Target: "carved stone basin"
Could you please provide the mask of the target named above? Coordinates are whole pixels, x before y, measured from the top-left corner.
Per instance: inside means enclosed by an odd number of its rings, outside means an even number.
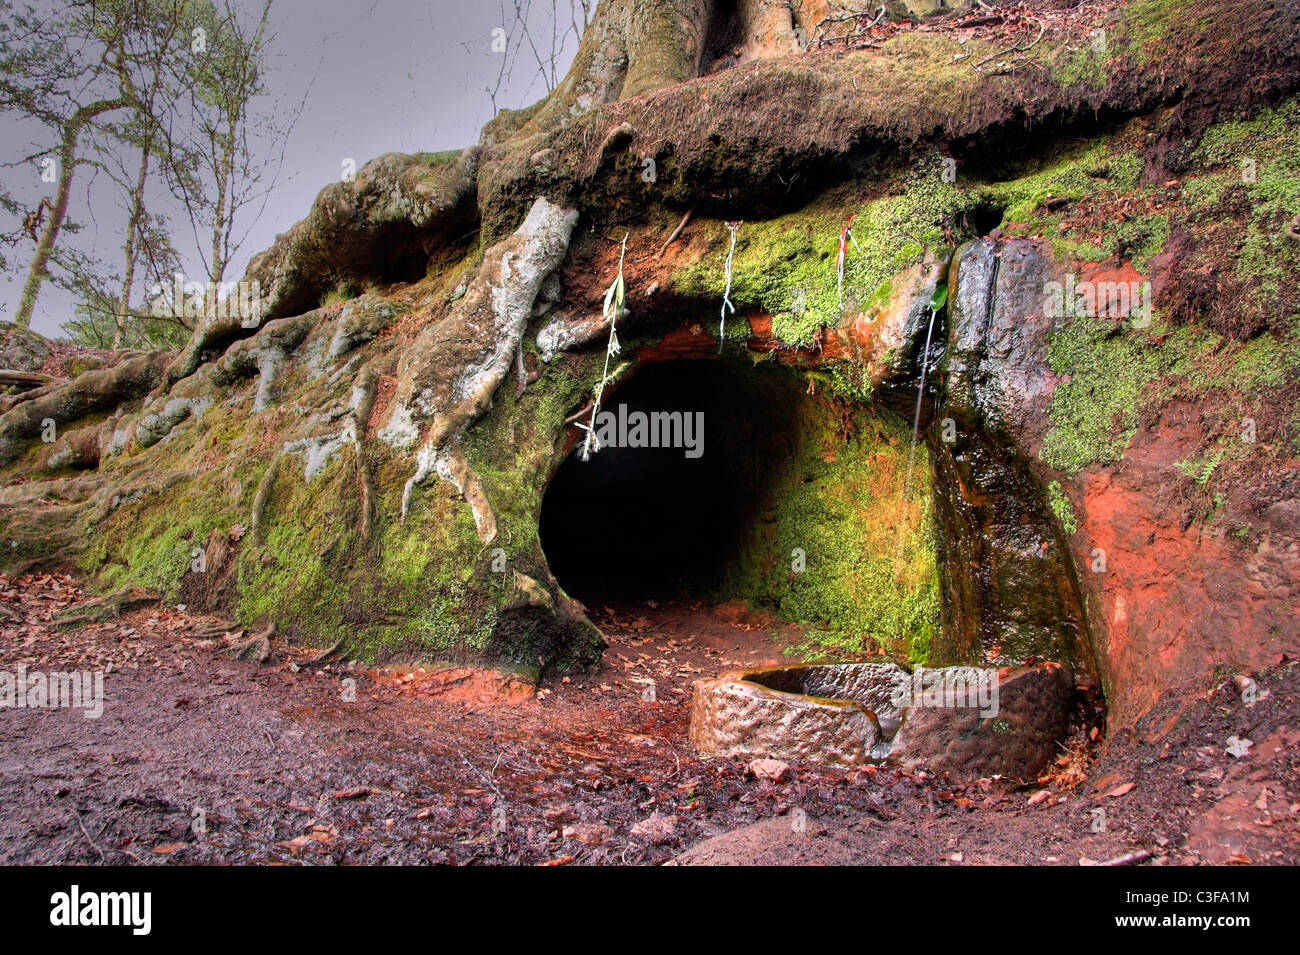
[[[733,671],[695,682],[689,737],[699,754],[774,758],[794,762],[852,766],[892,759],[907,767],[919,765],[964,776],[1003,775],[1030,780],[1055,756],[1073,698],[1073,673],[1056,664],[986,671],[970,667],[918,668],[911,672],[891,662],[776,666]]]

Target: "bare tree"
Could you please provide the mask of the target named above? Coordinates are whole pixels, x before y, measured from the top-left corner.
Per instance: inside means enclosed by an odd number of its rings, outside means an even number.
[[[513,0],[508,4],[502,0],[500,5],[501,21],[500,33],[494,35],[493,41],[502,45],[500,64],[492,85],[485,88],[495,114],[498,109],[497,99],[513,75],[519,55],[527,48],[533,62],[530,82],[541,78],[548,97],[560,82],[558,73],[566,44],[571,41],[580,41],[588,26],[595,0],[550,0],[549,35],[538,36],[532,0]]]
[[[117,159],[119,172],[125,173],[125,163],[117,146],[133,147],[137,154],[133,178],[123,183],[123,177],[113,176],[127,193],[128,210],[123,251],[123,277],[114,312],[113,349],[120,348],[128,318],[138,262],[145,247],[143,240],[151,215],[144,200],[153,156],[167,145],[161,139],[162,122],[159,112],[170,108],[170,102],[177,92],[174,70],[179,62],[189,38],[184,29],[185,5],[175,0],[156,0],[138,5],[134,29],[126,34],[126,43],[133,48],[128,71],[134,74],[132,85],[136,92],[134,108],[127,122],[112,130],[115,141],[104,153]]]
[[[47,210],[14,319],[19,326],[28,328],[41,285],[49,276],[48,266],[67,214],[74,175],[79,164],[79,143],[87,128],[101,116],[133,106],[137,96],[128,70],[125,38],[130,26],[130,0],[76,1],[50,16],[39,14],[32,8],[15,13],[10,2],[0,6],[0,81],[0,110],[16,112],[45,126],[57,141],[55,156],[35,154],[27,159],[42,162],[43,178],[56,180],[55,198],[37,207]]]
[[[168,172],[175,196],[184,202],[210,287],[220,287],[226,271],[243,240],[235,231],[241,211],[264,201],[271,187],[264,180],[277,160],[263,161],[254,155],[254,135],[262,138],[260,153],[283,157],[284,145],[303,106],[289,116],[253,112],[253,102],[265,92],[272,1],[264,0],[256,17],[245,16],[228,0],[220,7],[208,2],[199,7],[196,29],[202,31],[202,49],[196,51],[189,78],[187,123],[169,129],[170,157]]]

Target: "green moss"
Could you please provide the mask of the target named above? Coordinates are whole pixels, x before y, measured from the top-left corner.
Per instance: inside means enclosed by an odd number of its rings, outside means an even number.
[[[1135,268],[1144,273],[1149,273],[1151,269],[1151,259],[1161,251],[1171,231],[1171,226],[1168,216],[1161,214],[1151,214],[1137,217],[1118,224],[1104,246],[1108,251],[1131,260]]]
[[[1140,394],[1159,374],[1159,364],[1151,348],[1106,320],[1082,319],[1054,330],[1049,345],[1048,360],[1053,371],[1069,378],[1056,386],[1049,415],[1051,424],[1039,456],[1050,465],[1072,475],[1092,463],[1108,463],[1118,459],[1137,428]]]
[[[191,571],[196,549],[205,547],[209,532],[222,525],[223,521],[201,509],[201,502],[188,494],[187,499],[178,509],[174,501],[152,502],[137,515],[125,515],[118,521],[110,521],[83,555],[83,567],[95,574],[97,588],[107,592],[130,586],[142,586],[157,590],[169,601],[177,598],[184,576]]]
[[[1267,332],[1246,343],[1233,342],[1197,324],[1170,328],[1157,319],[1147,335],[1102,319],[1080,319],[1053,330],[1047,355],[1052,370],[1067,377],[1056,387],[1049,415],[1050,427],[1039,454],[1045,462],[1071,475],[1090,465],[1117,461],[1130,441],[1143,409],[1177,398],[1200,401],[1215,393],[1228,398],[1228,410],[1243,398],[1255,402],[1263,392],[1282,386],[1300,371],[1300,337],[1294,327],[1282,333]],[[1249,415],[1249,405],[1237,410]]]
[[[731,299],[738,309],[760,309],[773,315],[772,330],[781,341],[796,348],[811,345],[820,327],[837,325],[844,314],[859,311],[879,298],[891,277],[920,261],[926,249],[943,247],[960,231],[963,217],[977,205],[977,200],[962,184],[944,182],[938,159],[919,165],[895,186],[897,192],[864,202],[844,202],[842,197],[825,196],[799,212],[764,222],[745,223],[738,234],[733,263]],[[730,235],[720,227],[715,230],[707,252],[674,275],[674,287],[687,295],[721,300],[726,284],[724,266]],[[851,231],[858,242],[846,254],[842,304],[837,287],[836,261],[840,233],[850,214],[857,214]]]
[[[1300,203],[1300,97],[1293,97],[1248,119],[1218,124],[1207,131],[1191,156],[1202,167],[1199,175],[1188,183],[1186,191],[1189,202],[1198,210],[1201,228],[1207,219],[1222,218],[1221,227],[1244,233],[1235,258],[1234,276],[1247,284],[1253,304],[1273,314],[1280,305],[1293,314],[1297,312],[1294,293],[1295,275],[1300,273],[1300,245],[1286,236],[1286,228]],[[1251,213],[1243,224],[1238,214],[1215,215],[1230,196],[1243,198]]]
[[[918,448],[912,475],[913,502],[904,507],[903,492],[911,428],[889,412],[803,395],[800,400],[798,438],[784,467],[771,476],[769,518],[756,523],[729,575],[725,594],[776,608],[786,619],[815,625],[817,631],[807,649],[859,655],[881,649],[923,661],[938,625],[938,576],[935,561],[933,512],[929,462],[924,447]],[[908,515],[899,538],[900,517]]]
[[[1288,374],[1300,365],[1300,341],[1293,337],[1287,341],[1272,333],[1266,333],[1244,344],[1236,354],[1226,375],[1228,383],[1246,395],[1253,395],[1265,389],[1283,384]]]
[[[1190,0],[1135,0],[1120,8],[1118,18],[1107,24],[1103,34],[1091,33],[1086,42],[1073,49],[1066,45],[1059,50],[1045,52],[1044,57],[1053,78],[1067,87],[1082,86],[1096,90],[1104,89],[1114,71],[1114,60],[1125,56],[1140,66],[1148,63],[1169,49],[1168,37],[1182,26],[1187,13],[1197,8]]]
[[[1078,530],[1077,520],[1070,500],[1057,481],[1052,481],[1048,488],[1048,503],[1054,515],[1064,531],[1072,537]]]
[[[1058,258],[1064,261],[1101,262],[1111,257],[1111,253],[1102,247],[1091,243],[1060,239],[1056,239],[1052,241],[1053,252]]]
[[[1110,138],[1102,138],[1075,148],[1012,180],[984,185],[978,191],[985,201],[1005,209],[1001,227],[1006,230],[1019,223],[1031,232],[1055,232],[1054,225],[1059,219],[1059,214],[1047,212],[1044,207],[1050,198],[1065,198],[1076,202],[1117,196],[1137,188],[1142,168],[1142,159],[1135,153],[1123,150]]]
[[[1124,8],[1118,33],[1123,45],[1132,47],[1137,55],[1139,64],[1159,55],[1159,46],[1181,15],[1197,6],[1192,0],[1136,0]]]

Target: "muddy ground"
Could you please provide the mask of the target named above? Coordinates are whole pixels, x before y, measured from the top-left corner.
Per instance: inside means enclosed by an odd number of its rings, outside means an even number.
[[[1082,729],[1049,778],[1028,788],[993,779],[964,785],[884,767],[850,771],[795,765],[781,781],[755,778],[742,760],[698,760],[686,740],[691,682],[735,665],[777,662],[801,634],[731,608],[622,606],[596,611],[612,642],[598,674],[532,686],[513,678],[490,679],[467,670],[365,669],[349,663],[299,665],[313,653],[276,644],[266,664],[231,660],[222,639],[195,639],[215,622],[168,607],[142,608],[113,621],[61,632],[52,625],[55,613],[88,600],[69,577],[0,577],[0,672],[107,669],[103,715],[92,720],[76,709],[0,708],[0,863],[190,864],[195,863],[659,864],[664,863],[1089,864],[1147,852],[1136,864],[1300,862],[1300,736],[1294,663],[1261,675],[1249,705],[1229,674],[1203,700],[1162,702],[1133,732],[1088,744]]]

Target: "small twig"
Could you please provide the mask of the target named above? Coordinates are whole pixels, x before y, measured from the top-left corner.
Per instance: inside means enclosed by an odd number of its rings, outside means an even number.
[[[975,64],[974,69],[978,72],[983,65],[999,57],[1012,53],[1022,53],[1027,52],[1035,47],[1042,39],[1046,31],[1046,24],[1042,21],[1036,21],[1040,27],[1038,36],[1028,45],[1022,46],[1018,43],[1016,45],[992,54]]]
[[[101,862],[105,861],[105,855],[91,837],[83,824],[79,814],[75,810],[71,810],[77,822],[79,828],[86,840],[99,856]]]
[[[567,417],[564,422],[565,426],[570,426],[588,415],[592,406],[588,403],[579,411]]]
[[[462,761],[474,771],[493,791],[503,802],[507,799],[492,778],[486,774],[476,765],[465,756],[463,752],[458,752]],[[494,766],[494,772],[496,767]]]
[[[843,40],[847,41],[854,37],[867,32],[879,24],[886,14],[886,5],[882,3],[881,7],[874,18],[864,27],[859,30],[857,22],[867,14],[863,13],[853,13],[838,17],[823,17],[815,26],[813,35],[819,49],[825,44]],[[841,36],[829,37],[819,37],[818,35],[824,25],[829,24],[847,22],[851,20],[855,22],[854,32]],[[877,45],[869,43],[865,45],[874,47]]]

